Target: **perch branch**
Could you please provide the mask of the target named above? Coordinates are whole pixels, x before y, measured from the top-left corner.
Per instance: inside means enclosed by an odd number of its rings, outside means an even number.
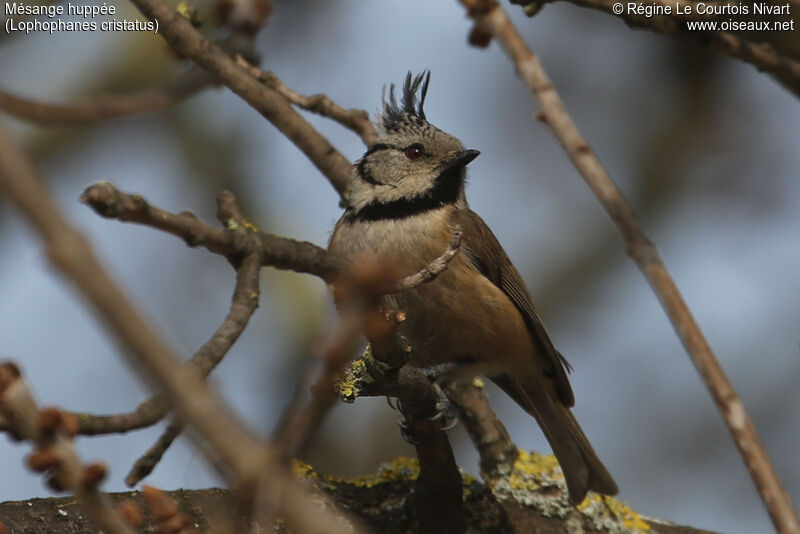
[[[634,212],[597,157],[577,129],[537,56],[529,49],[501,7],[493,2],[484,2],[485,9],[477,8],[472,1],[462,0],[474,19],[478,30],[497,39],[511,59],[519,76],[528,86],[541,105],[541,116],[563,147],[573,164],[587,183],[618,228],[624,240],[627,252],[636,263],[654,290],[712,397],[725,423],[766,506],[776,530],[782,534],[800,534],[800,523],[791,501],[778,476],[743,404],[721,367],[659,255],[655,246],[644,232]]]
[[[420,466],[420,472],[416,492],[415,506],[420,532],[463,532],[465,519],[461,505],[462,499],[461,477],[449,441],[438,420],[441,408],[437,391],[425,375],[418,369],[405,365],[412,351],[397,330],[405,315],[400,311],[394,311],[388,299],[382,298],[385,287],[415,287],[409,280],[417,285],[433,279],[457,253],[461,238],[461,231],[456,229],[452,240],[446,251],[423,270],[398,282],[394,272],[379,260],[358,266],[351,279],[340,280],[334,290],[338,305],[344,316],[352,313],[353,321],[364,325],[362,329],[370,343],[370,348],[363,357],[352,364],[336,386],[340,398],[346,402],[353,402],[357,396],[385,396],[397,398],[403,418],[403,428],[408,440],[415,446]],[[330,383],[323,383],[317,386],[323,393],[330,390]]]
[[[482,385],[453,383],[447,386],[445,390],[448,396],[459,408],[460,418],[479,454],[481,471],[487,475],[489,479],[495,478],[501,474],[510,472],[517,457],[517,448],[511,440],[505,427],[492,410],[487,399]]]
[[[465,519],[463,514],[461,476],[453,455],[451,446],[438,418],[440,408],[438,394],[428,378],[418,369],[404,365],[410,354],[410,350],[395,333],[398,313],[388,318],[381,317],[385,324],[377,328],[378,335],[367,335],[371,342],[371,350],[349,367],[341,381],[337,386],[340,398],[346,402],[353,402],[356,396],[384,396],[397,398],[401,410],[404,433],[415,447],[420,466],[420,473],[415,490],[416,494],[415,505],[420,532],[463,532]]]
[[[252,76],[219,48],[194,29],[191,24],[162,0],[131,0],[147,18],[158,21],[160,34],[178,54],[191,60],[206,70],[257,110],[300,149],[330,182],[341,196],[345,194],[350,177],[351,163],[294,110],[287,99]]]
[[[386,337],[385,328],[396,328],[397,324],[388,323],[383,313],[377,309],[377,300],[383,295],[401,292],[431,281],[444,271],[460,249],[462,234],[460,228],[456,227],[446,250],[418,272],[402,278],[398,281],[396,269],[380,260],[365,260],[350,272],[341,273],[335,283],[335,292],[341,314],[338,328],[328,343],[323,355],[324,369],[312,389],[314,396],[311,402],[302,409],[300,400],[301,386],[284,412],[275,434],[275,440],[286,455],[296,455],[303,450],[335,399],[333,385],[343,366],[350,360],[358,345],[360,331],[365,330],[368,338],[382,341],[388,348],[393,348],[389,343],[396,339]],[[406,360],[407,354],[396,353],[400,356],[394,368],[399,368]]]

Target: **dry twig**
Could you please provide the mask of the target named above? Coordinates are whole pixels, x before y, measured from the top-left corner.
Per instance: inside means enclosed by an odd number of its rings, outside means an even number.
[[[468,7],[479,31],[496,39],[509,55],[519,76],[529,87],[541,105],[541,116],[559,141],[574,165],[617,226],[625,242],[627,252],[637,264],[655,292],[716,404],[778,531],[782,534],[800,534],[800,523],[791,501],[779,479],[752,422],[735,390],[728,380],[652,242],[645,234],[634,212],[601,163],[575,126],[537,56],[531,52],[502,8],[493,1],[483,2],[478,7],[474,1],[461,0]]]
[[[319,501],[319,496],[311,493],[307,487],[294,481],[289,471],[276,462],[275,452],[263,442],[254,437],[231,412],[223,407],[197,370],[185,365],[135,309],[100,265],[87,241],[69,225],[38,179],[28,158],[0,131],[0,191],[16,205],[38,232],[45,243],[49,258],[80,290],[126,350],[122,351],[144,378],[161,388],[181,419],[187,422],[206,447],[201,448],[221,473],[239,488],[243,497],[261,502],[265,499],[278,503],[277,510],[300,532],[328,531],[337,533],[357,532],[356,526],[341,511],[333,512],[331,505],[324,508],[309,503]]]
[[[98,315],[128,350],[122,351],[145,379],[156,382],[165,392],[170,403],[183,418],[192,425],[234,475],[233,481],[247,485],[254,484],[253,476],[257,476],[267,459],[263,444],[253,437],[218,401],[197,371],[184,366],[180,359],[167,345],[132,305],[101,266],[86,239],[69,225],[38,179],[30,162],[10,141],[0,134],[0,190],[20,209],[44,240],[49,258],[83,293]]]
[[[224,218],[225,228],[214,227],[202,221],[189,212],[174,214],[152,206],[140,196],[123,193],[109,183],[98,183],[88,188],[81,196],[81,201],[90,206],[101,216],[141,224],[162,230],[183,239],[188,246],[201,246],[236,263],[249,254],[257,254],[261,261],[261,265],[311,274],[327,279],[337,271],[337,261],[329,256],[326,250],[310,243],[280,237],[262,232],[240,231],[246,229],[234,217]],[[224,205],[230,204],[228,193],[217,200]]]
[[[257,255],[250,255],[245,258],[237,270],[237,281],[230,312],[211,338],[190,360],[190,364],[196,367],[203,376],[208,376],[227,353],[244,330],[248,322],[258,305],[260,264]],[[149,475],[167,450],[184,429],[185,425],[179,418],[172,422],[157,440],[134,464],[124,481],[129,486],[133,486]],[[163,408],[167,408],[166,401]]]
[[[272,71],[265,71],[248,63],[245,59],[240,56],[237,59],[237,64],[246,70],[254,77],[282,95],[294,104],[304,109],[332,119],[359,135],[365,145],[370,146],[377,140],[378,134],[366,111],[358,109],[346,110],[337,104],[327,96],[323,94],[317,94],[310,96],[301,95],[287,86]]]
[[[394,267],[380,260],[366,260],[351,271],[340,274],[337,278],[334,291],[341,311],[338,328],[332,336],[323,354],[324,369],[312,389],[314,397],[308,405],[301,409],[299,397],[300,387],[284,413],[275,435],[275,440],[287,455],[295,455],[304,449],[335,400],[333,384],[342,367],[350,360],[358,345],[362,329],[370,340],[385,339],[389,328],[393,332],[397,325],[392,318],[389,323],[377,303],[381,296],[408,290],[433,280],[446,269],[450,262],[460,250],[462,235],[460,228],[456,227],[447,249],[418,272],[397,280]],[[402,360],[397,362],[397,369],[404,363],[408,354],[402,353]]]
[[[454,231],[450,242],[444,253],[418,272],[408,276],[396,283],[395,290],[391,293],[397,293],[412,289],[424,283],[430,282],[436,279],[442,272],[446,270],[450,262],[457,255],[460,250],[463,234],[460,228],[457,227]]]

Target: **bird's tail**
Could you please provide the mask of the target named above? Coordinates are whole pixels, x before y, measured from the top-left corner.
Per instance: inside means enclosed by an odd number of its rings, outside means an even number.
[[[562,469],[571,501],[576,505],[582,501],[589,490],[612,496],[618,492],[618,488],[614,480],[595,452],[571,411],[559,401],[555,394],[549,394],[541,387],[541,381],[533,380],[523,382],[505,375],[491,378],[524,409],[530,414],[534,416],[541,427]]]

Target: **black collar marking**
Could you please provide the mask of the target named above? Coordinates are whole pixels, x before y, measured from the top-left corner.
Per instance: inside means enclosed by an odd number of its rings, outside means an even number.
[[[459,194],[463,181],[463,174],[459,176],[463,168],[447,170],[436,179],[434,186],[424,193],[410,197],[405,197],[388,202],[382,202],[374,200],[357,210],[350,208],[345,213],[345,218],[348,222],[363,221],[395,220],[402,219],[453,204],[458,200]]]

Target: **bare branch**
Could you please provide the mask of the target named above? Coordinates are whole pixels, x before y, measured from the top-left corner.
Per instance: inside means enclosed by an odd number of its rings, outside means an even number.
[[[250,254],[258,254],[262,265],[311,274],[327,279],[337,272],[338,264],[324,249],[312,244],[256,231],[249,231],[233,217],[225,219],[226,228],[214,227],[200,220],[189,212],[174,214],[152,206],[140,196],[123,193],[109,183],[99,183],[87,188],[80,199],[103,217],[118,219],[123,222],[135,222],[165,231],[183,239],[188,246],[202,246],[210,251],[223,256],[233,263]],[[231,193],[226,193],[218,202],[225,203]]]
[[[7,363],[0,366],[0,410],[8,417],[12,434],[17,437],[32,442],[37,448],[29,460],[29,465],[35,470],[47,473],[52,476],[50,485],[69,490],[79,498],[83,512],[105,531],[114,534],[135,534],[134,530],[127,525],[112,507],[107,497],[100,493],[98,486],[105,476],[105,467],[100,464],[84,465],[74,448],[64,427],[64,420],[58,411],[52,409],[46,414],[41,412],[31,392],[14,365]]]
[[[304,109],[332,119],[359,135],[365,145],[370,146],[377,140],[378,134],[366,111],[358,109],[346,110],[337,104],[324,94],[317,94],[310,96],[305,96],[298,93],[284,84],[273,72],[262,70],[250,64],[240,55],[237,59],[237,64],[246,70],[254,77],[282,95],[292,103]]]
[[[178,14],[162,0],[132,0],[142,13],[151,20],[158,20],[159,32],[176,52],[198,64],[237,94],[258,111],[296,145],[328,179],[340,195],[344,196],[350,179],[351,163],[294,110],[287,99],[252,76],[219,48],[196,31],[189,22]]]
[[[490,406],[482,385],[453,383],[447,386],[445,390],[448,396],[459,408],[460,418],[479,454],[481,472],[491,479],[509,472],[513,467],[518,454],[516,445],[512,442],[505,427],[493,411]]]
[[[136,461],[125,478],[125,484],[131,488],[140,482],[152,472],[173,442],[178,438],[185,428],[185,424],[180,419],[174,419],[157,439],[155,443],[144,452]]]
[[[100,265],[87,241],[69,225],[38,179],[28,158],[0,131],[0,192],[8,197],[21,211],[38,232],[45,243],[49,258],[81,291],[124,348],[122,352],[145,379],[154,382],[164,392],[180,418],[188,423],[196,436],[200,436],[205,447],[201,447],[221,474],[239,488],[243,496],[254,498],[257,504],[265,500],[278,503],[277,510],[301,532],[329,531],[339,533],[357,531],[351,520],[340,511],[334,513],[330,507],[309,506],[317,497],[312,495],[307,488],[293,481],[290,473],[276,459],[274,451],[251,434],[230,411],[223,407],[197,370],[185,365],[135,309]]]
[[[204,377],[208,376],[224,357],[241,334],[258,306],[260,265],[258,256],[250,255],[245,258],[237,271],[237,280],[230,311],[221,325],[212,336],[192,358],[189,364],[196,367]],[[135,463],[125,480],[126,484],[133,486],[150,474],[166,451],[183,430],[185,425],[182,421],[175,419],[157,440]],[[163,396],[155,396],[156,399],[161,398],[165,413],[168,407]]]
[[[472,1],[463,0],[480,31],[497,39],[513,62],[520,77],[529,87],[541,105],[541,116],[559,141],[574,165],[617,226],[625,242],[628,253],[637,264],[655,292],[718,408],[777,529],[782,534],[800,534],[800,523],[793,505],[776,472],[749,416],[735,390],[730,383],[661,259],[655,246],[644,232],[634,212],[597,157],[577,129],[537,56],[528,48],[502,8],[494,2],[484,2],[485,9],[477,9]]]
[[[396,290],[391,293],[406,291],[412,289],[424,283],[431,282],[441,274],[448,266],[451,260],[457,255],[460,250],[463,234],[460,228],[456,227],[453,232],[451,240],[448,247],[442,255],[434,260],[417,273],[408,276],[399,281],[396,286]]]
[[[192,425],[234,474],[233,480],[248,485],[256,482],[251,478],[257,475],[268,458],[263,444],[254,438],[227,410],[222,408],[208,386],[197,371],[184,366],[180,359],[163,341],[131,304],[100,265],[88,243],[78,232],[71,228],[38,180],[29,161],[0,133],[0,190],[18,207],[43,237],[51,261],[83,292],[99,316],[128,350],[122,351],[146,379],[155,381],[165,392],[170,402],[181,416]]]
[[[0,90],[0,110],[18,118],[38,123],[43,125],[85,123],[162,110],[170,107],[194,95],[201,90],[214,84],[213,78],[207,72],[194,68],[162,89],[150,89],[130,94],[98,96],[87,102],[55,104],[26,99]]]

